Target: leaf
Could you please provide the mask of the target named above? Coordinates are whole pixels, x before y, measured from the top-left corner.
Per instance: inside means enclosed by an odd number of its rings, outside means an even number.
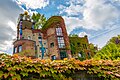
[[[69,80],[73,80],[70,76],[68,79]]]
[[[23,77],[26,76],[28,76],[28,73],[26,72],[20,72],[20,75],[21,73]]]
[[[16,74],[16,72],[12,71],[11,70],[8,74],[11,76],[17,75]]]
[[[8,73],[5,73],[4,76],[5,80],[9,75]]]
[[[21,80],[21,76],[18,74],[14,76],[13,75],[12,80]]]
[[[3,75],[3,71],[0,71],[0,79]]]

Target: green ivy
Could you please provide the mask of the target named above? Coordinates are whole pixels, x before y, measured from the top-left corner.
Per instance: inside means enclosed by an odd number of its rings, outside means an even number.
[[[42,79],[61,80],[71,80],[73,79],[72,75],[74,74],[74,76],[76,72],[86,71],[86,75],[88,73],[90,75],[95,75],[99,78],[109,79],[114,80],[116,80],[120,78],[120,61],[118,60],[113,60],[115,61],[109,60],[96,60],[92,59],[83,61],[76,60],[72,58],[68,60],[66,57],[64,60],[54,60],[52,61],[48,59],[47,60],[33,59],[25,57],[21,57],[16,54],[12,56],[4,54],[0,54],[0,79],[5,80],[20,80],[22,79],[27,80],[31,79],[35,80]]]

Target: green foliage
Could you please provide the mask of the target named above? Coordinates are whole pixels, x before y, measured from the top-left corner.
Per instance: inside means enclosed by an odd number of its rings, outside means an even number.
[[[42,30],[44,30],[48,28],[48,26],[49,28],[51,24],[55,23],[60,22],[62,18],[59,16],[52,16],[52,17],[48,19],[42,28]]]
[[[21,52],[17,53],[17,55],[22,56],[35,56],[31,53],[29,53],[33,50],[27,49],[29,50],[24,50]]]
[[[72,55],[75,56],[75,57],[80,59],[80,60],[84,60],[88,57],[86,56],[84,56],[80,58],[81,57],[78,57],[79,53],[83,52],[82,53],[81,55],[86,55],[86,52],[85,51],[89,45],[87,41],[87,38],[85,37],[79,38],[81,37],[76,37],[76,35],[73,35],[73,37],[69,37],[70,42],[71,50]],[[85,45],[87,46],[84,46]]]
[[[39,29],[41,26],[41,29],[46,22],[46,19],[44,15],[38,13],[34,14],[36,13],[33,13],[32,18],[35,23],[34,27],[35,29]]]
[[[81,57],[78,56],[78,58],[81,62],[82,61],[86,59],[86,57],[85,53],[81,51],[81,53],[80,51]]]
[[[90,42],[89,47],[90,48],[92,55],[91,53],[92,58],[98,51],[98,47],[91,43]]]
[[[67,58],[63,60],[56,60],[52,61],[48,59],[48,60],[33,59],[25,57],[21,57],[15,54],[16,55],[11,56],[3,54],[0,54],[0,79],[5,80],[31,80],[29,79],[38,80],[44,79],[61,80],[72,80],[72,75],[76,73],[76,72],[85,71],[90,75],[97,75],[97,77],[104,77],[102,78],[107,79],[116,80],[120,78],[120,61],[118,60],[113,61],[111,60],[96,60],[90,59],[92,60],[86,60],[82,62],[78,60],[76,60],[72,58],[68,60]]]
[[[69,37],[78,37],[78,35],[76,34],[69,34]]]
[[[95,56],[94,58],[97,59],[102,59],[115,60],[117,59],[120,60],[120,43],[117,43],[116,45],[116,39],[120,37],[114,37],[111,39],[110,40],[106,46],[105,46],[100,50],[98,52]]]

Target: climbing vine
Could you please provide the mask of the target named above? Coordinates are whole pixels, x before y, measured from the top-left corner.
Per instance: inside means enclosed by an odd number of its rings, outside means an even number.
[[[120,76],[120,61],[116,60],[112,61],[113,60],[96,60],[92,59],[83,61],[76,60],[72,58],[68,60],[66,57],[64,60],[56,60],[52,61],[48,59],[47,60],[33,59],[25,57],[21,57],[17,55],[16,54],[12,56],[4,54],[0,54],[0,79],[7,80],[29,80],[29,78],[34,80],[37,79],[44,79],[61,80],[72,80],[72,74],[76,74],[74,73],[81,71],[86,71],[86,74],[90,74],[97,75],[97,77],[103,77],[104,79],[119,80]]]

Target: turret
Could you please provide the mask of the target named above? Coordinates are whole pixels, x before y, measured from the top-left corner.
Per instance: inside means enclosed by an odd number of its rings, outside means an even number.
[[[34,25],[32,21],[31,21],[30,17],[27,12],[24,12],[24,14],[20,14],[18,19],[17,32],[17,40],[13,43],[14,47],[13,55],[14,53],[18,53],[26,51],[25,52],[26,57],[27,56],[35,56],[35,47],[36,45],[34,40],[33,39],[33,30],[32,32]],[[28,53],[27,55],[26,53],[27,51]]]

